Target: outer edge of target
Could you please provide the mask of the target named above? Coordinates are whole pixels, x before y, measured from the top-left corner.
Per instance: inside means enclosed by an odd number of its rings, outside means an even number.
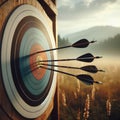
[[[31,106],[24,102],[23,100],[18,93],[13,82],[14,81],[10,81],[12,78],[12,74],[10,70],[11,70],[9,62],[6,61],[10,61],[10,54],[6,57],[6,54],[8,52],[10,52],[10,48],[7,48],[8,50],[4,51],[6,46],[7,45],[2,45],[1,54],[1,60],[2,76],[4,80],[3,80],[6,91],[11,102],[14,107],[19,113],[20,114],[24,117],[29,118],[34,118],[38,117],[44,113],[48,107],[55,92],[56,84],[56,73],[54,73],[53,80],[50,90],[47,96],[43,102],[40,105],[36,106]],[[54,39],[53,34],[50,28],[49,28],[46,20],[42,14],[43,13],[36,8],[31,5],[30,5],[25,4],[20,6],[14,11],[13,11],[12,15],[9,17],[8,22],[6,25],[3,37],[4,43],[5,44],[10,44],[10,47],[12,43],[12,39],[14,34],[13,35],[13,31],[15,31],[17,25],[21,20],[24,17],[26,17],[26,15],[29,15],[37,18],[42,22],[46,29],[51,39],[52,46],[55,47]],[[57,55],[55,51],[54,52],[54,57],[56,60],[57,56]],[[8,42],[8,39],[11,40],[11,43]],[[6,36],[6,33],[7,35],[9,31],[9,36]],[[14,20],[16,17],[17,19],[14,21]],[[14,26],[12,23],[14,22]],[[3,68],[7,67],[6,68],[6,69]],[[12,31],[11,29],[12,26]],[[6,59],[4,58],[8,58]],[[8,77],[9,75],[9,79]]]

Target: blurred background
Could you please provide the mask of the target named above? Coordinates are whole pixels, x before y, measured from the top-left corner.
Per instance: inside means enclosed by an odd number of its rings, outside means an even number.
[[[61,74],[58,74],[59,85],[60,107],[60,120],[75,120],[120,120],[120,80],[120,76],[119,74],[120,68],[120,17],[119,13],[120,7],[120,0],[57,0],[58,16],[57,15],[58,33],[58,43],[59,47],[69,45],[75,42],[80,39],[85,38],[90,41],[95,40],[98,42],[91,44],[86,48],[78,49],[73,48],[69,48],[61,50],[59,50],[58,54],[58,58],[75,58],[83,54],[87,53],[91,53],[95,56],[98,55],[104,57],[101,59],[96,59],[92,63],[76,62],[59,62],[60,65],[64,65],[81,67],[87,65],[95,65],[99,69],[105,70],[105,72],[101,72],[94,74],[84,72],[80,70],[64,69],[60,69],[60,70],[71,73],[77,75],[82,73],[91,75],[95,80],[101,81],[104,83],[100,85],[95,84],[91,86],[88,86],[74,78],[73,77]]]

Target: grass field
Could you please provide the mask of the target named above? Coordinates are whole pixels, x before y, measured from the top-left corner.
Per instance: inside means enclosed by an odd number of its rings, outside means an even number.
[[[72,73],[77,75],[82,73],[91,75],[94,79],[95,80],[101,81],[104,83],[99,85],[97,84],[93,84],[95,85],[88,86],[73,77],[61,74],[58,74],[59,86],[60,106],[60,120],[120,120],[120,65],[119,58],[107,57],[103,58],[95,61],[90,64],[95,65],[96,65],[98,69],[102,69],[106,71],[105,72],[93,74],[81,71],[81,70],[64,69],[60,69],[60,70]],[[76,62],[59,62],[59,64],[66,65],[75,66],[79,66],[81,67],[85,65],[88,65],[88,63]]]

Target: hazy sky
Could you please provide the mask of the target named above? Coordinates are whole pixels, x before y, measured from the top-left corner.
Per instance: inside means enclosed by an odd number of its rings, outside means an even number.
[[[78,31],[80,31],[88,28],[91,27],[95,26],[108,25],[120,27],[120,0],[57,0],[58,14],[58,18],[57,16],[58,22],[58,32],[61,36]]]

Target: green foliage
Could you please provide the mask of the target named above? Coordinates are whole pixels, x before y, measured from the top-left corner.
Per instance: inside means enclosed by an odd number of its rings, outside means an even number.
[[[59,34],[58,36],[58,47],[62,47],[65,46],[70,45],[68,38],[62,38]]]

